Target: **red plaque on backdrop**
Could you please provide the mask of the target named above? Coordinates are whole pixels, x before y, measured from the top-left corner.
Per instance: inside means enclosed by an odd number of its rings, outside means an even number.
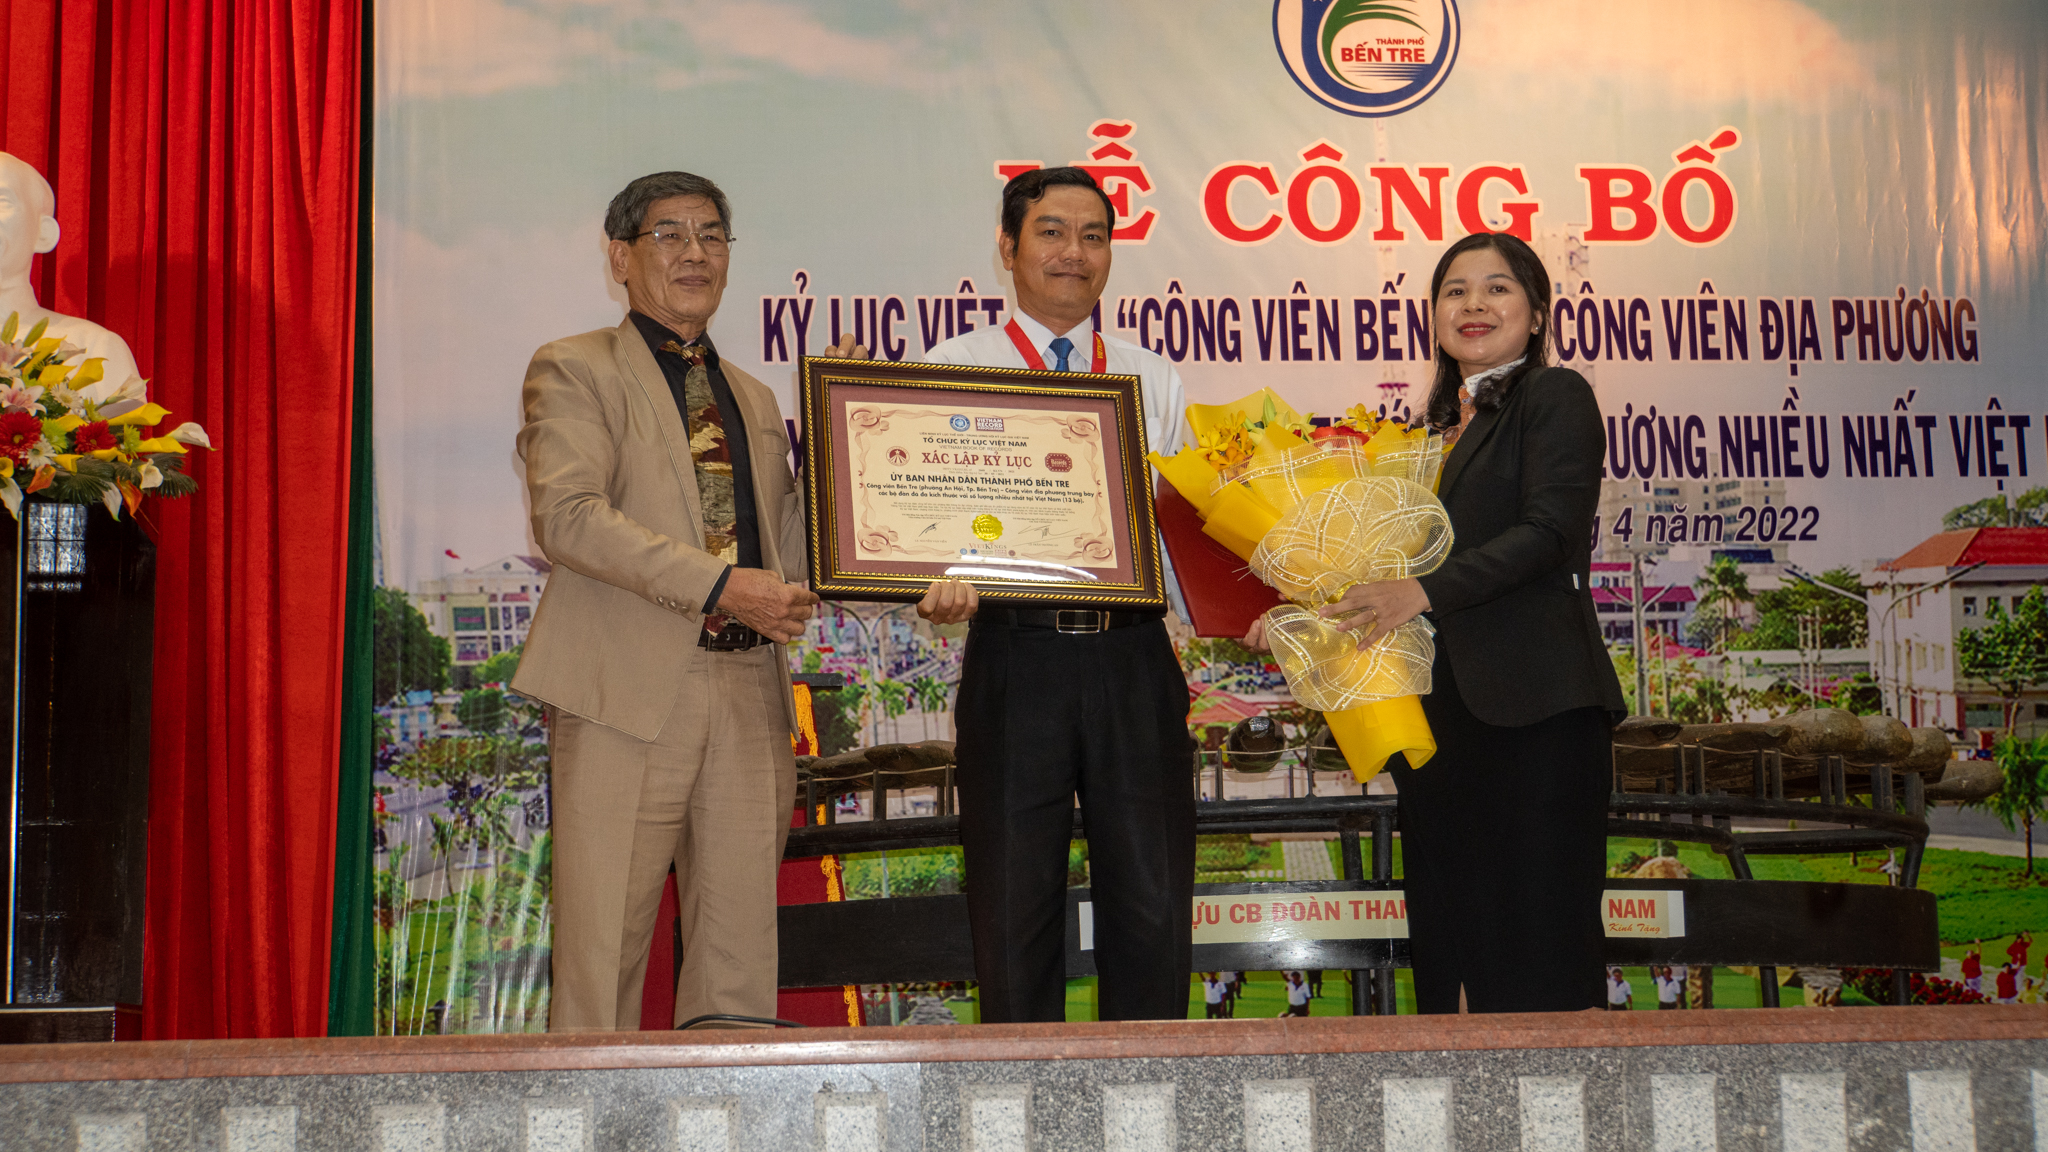
[[[1163,479],[1157,482],[1156,507],[1158,526],[1197,636],[1241,639],[1260,615],[1282,602],[1279,594],[1252,574],[1245,562],[1203,532],[1201,519],[1192,505]]]

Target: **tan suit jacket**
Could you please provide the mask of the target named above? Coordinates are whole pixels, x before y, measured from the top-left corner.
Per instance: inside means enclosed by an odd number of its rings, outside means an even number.
[[[714,655],[697,646],[705,601],[726,565],[704,550],[701,511],[687,429],[654,355],[629,317],[616,326],[554,341],[535,352],[523,385],[524,424],[516,442],[526,470],[534,539],[554,566],[511,686],[516,692],[649,742],[660,734],[686,675]],[[788,460],[789,443],[775,398],[765,385],[723,360],[723,371],[746,423],[763,566],[789,580],[802,580],[805,567],[803,507]],[[780,645],[776,646],[790,731],[797,729]]]

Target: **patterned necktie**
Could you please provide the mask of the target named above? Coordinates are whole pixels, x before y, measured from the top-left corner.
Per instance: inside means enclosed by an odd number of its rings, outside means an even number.
[[[672,339],[663,344],[660,351],[679,355],[690,363],[684,388],[688,430],[702,512],[705,550],[732,565],[738,562],[733,470],[722,417],[712,389],[705,361],[706,349],[700,342],[684,346]]]
[[[1051,341],[1048,347],[1055,354],[1057,361],[1054,370],[1061,372],[1070,371],[1069,356],[1074,346],[1071,340],[1063,336]]]

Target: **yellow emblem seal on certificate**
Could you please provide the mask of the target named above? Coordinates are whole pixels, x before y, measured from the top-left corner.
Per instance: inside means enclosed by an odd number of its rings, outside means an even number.
[[[994,541],[1002,535],[1003,525],[998,517],[988,512],[976,516],[972,522],[972,530],[975,536],[984,541]]]

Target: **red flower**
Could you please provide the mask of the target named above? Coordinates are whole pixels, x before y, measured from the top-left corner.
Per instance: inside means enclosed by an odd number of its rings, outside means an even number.
[[[118,448],[118,443],[107,422],[102,420],[83,425],[73,431],[73,452],[82,454],[96,451]]]
[[[32,414],[25,412],[0,412],[0,455],[12,460],[15,464],[21,464],[43,434],[42,421]]]
[[[1352,427],[1339,425],[1330,425],[1316,428],[1310,434],[1311,442],[1318,442],[1340,439],[1349,439],[1363,442],[1367,440],[1366,434]]]

